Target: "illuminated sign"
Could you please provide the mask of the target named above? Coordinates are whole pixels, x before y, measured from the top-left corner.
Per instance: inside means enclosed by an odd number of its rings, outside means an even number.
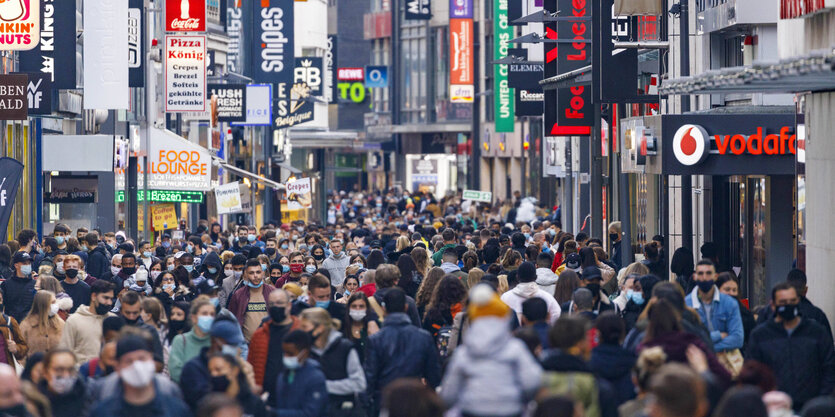
[[[188,191],[166,190],[148,190],[149,197],[149,201],[156,202],[165,202],[198,203],[202,203],[204,200],[204,193],[199,191]],[[118,190],[116,193],[116,203],[125,202],[125,190]],[[137,195],[138,201],[144,201],[142,190],[138,190]]]
[[[366,88],[362,82],[341,82],[336,85],[339,92],[339,97],[344,100],[349,100],[355,103],[361,103],[365,101],[366,97]]]
[[[338,68],[337,75],[337,80],[342,81],[364,81],[365,78],[364,73],[364,68]]]

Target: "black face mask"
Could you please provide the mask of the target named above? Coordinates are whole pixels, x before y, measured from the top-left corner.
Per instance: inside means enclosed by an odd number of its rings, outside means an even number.
[[[264,252],[268,257],[271,257],[275,255],[276,253],[276,249],[274,248],[266,248]]]
[[[794,319],[794,318],[798,316],[798,304],[786,304],[788,305],[776,306],[776,314],[780,317],[785,321],[790,321]]]
[[[211,384],[213,392],[224,392],[229,388],[230,382],[228,378],[224,375],[218,375],[220,376],[215,376],[211,378]]]
[[[130,320],[123,316],[123,318],[126,324],[131,326],[135,326],[140,323],[139,322],[140,318],[134,319],[135,320]]]
[[[128,267],[123,267],[121,271],[126,275],[132,275],[136,272],[136,268],[134,267],[126,268]]]
[[[592,294],[595,297],[599,295],[601,286],[599,283],[588,283],[585,288],[589,290]]]
[[[616,233],[612,233],[608,235],[610,236],[609,237],[612,242],[618,241],[617,240],[620,236],[620,234]]]
[[[318,261],[322,261],[325,257],[324,254],[318,254],[320,255],[315,254],[314,253],[313,258]]]
[[[95,309],[97,315],[104,315],[108,313],[113,307],[112,305],[98,304]]]
[[[715,284],[715,280],[710,280],[708,281],[697,281],[695,282],[701,292],[706,293],[710,291],[714,286]]]
[[[168,324],[169,330],[175,333],[178,333],[186,327],[186,323],[185,320],[169,320]]]
[[[73,279],[77,276],[79,271],[77,270],[79,269],[66,269],[65,272],[66,277]]]
[[[277,324],[283,322],[286,318],[286,312],[284,307],[272,306],[268,308],[269,317]]]

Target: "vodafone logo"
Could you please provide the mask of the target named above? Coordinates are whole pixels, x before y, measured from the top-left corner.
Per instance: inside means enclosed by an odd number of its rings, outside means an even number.
[[[675,134],[673,140],[673,152],[677,160],[683,165],[690,166],[702,163],[709,154],[710,146],[709,137],[705,129],[701,126],[690,124],[685,124],[678,129]]]

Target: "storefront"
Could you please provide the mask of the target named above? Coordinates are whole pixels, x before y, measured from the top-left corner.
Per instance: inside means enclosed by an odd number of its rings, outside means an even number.
[[[663,198],[652,198],[654,186],[665,176],[674,184],[676,176],[703,176],[702,186],[694,188],[694,227],[698,246],[705,242],[715,242],[719,251],[719,270],[733,270],[740,277],[742,297],[749,298],[752,306],[768,303],[768,290],[785,278],[795,258],[795,202],[796,190],[795,165],[796,143],[794,111],[763,114],[755,111],[745,114],[712,113],[645,117],[642,126],[627,122],[633,129],[624,137],[625,157],[633,158],[633,167],[643,165],[647,174],[654,174],[658,178],[647,179],[646,193],[638,191],[633,206],[638,206],[637,215],[654,219],[661,218]]]

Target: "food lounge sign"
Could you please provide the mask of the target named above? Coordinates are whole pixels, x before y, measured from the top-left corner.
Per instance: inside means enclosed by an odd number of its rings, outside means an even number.
[[[662,116],[663,156],[663,173],[675,175],[724,175],[793,174],[796,150],[796,139],[793,116],[788,114],[722,115]]]

